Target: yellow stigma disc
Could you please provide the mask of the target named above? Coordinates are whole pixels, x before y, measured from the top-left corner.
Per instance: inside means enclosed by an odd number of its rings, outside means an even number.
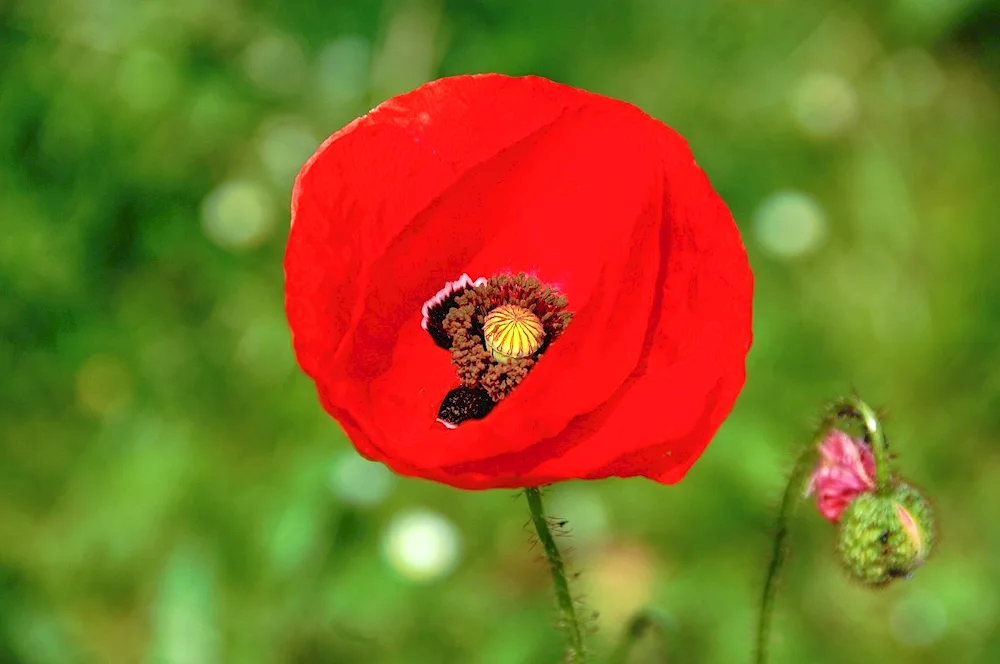
[[[487,348],[498,362],[506,363],[514,359],[529,357],[538,351],[545,336],[544,329],[538,317],[523,307],[508,304],[497,307],[487,314],[484,324],[484,335]]]

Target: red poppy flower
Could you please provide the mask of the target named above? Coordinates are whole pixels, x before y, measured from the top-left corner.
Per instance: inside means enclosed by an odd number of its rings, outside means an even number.
[[[441,79],[388,101],[331,136],[301,170],[293,191],[291,232],[285,261],[287,311],[299,363],[316,384],[322,402],[364,456],[384,462],[398,472],[465,488],[524,487],[568,479],[642,475],[667,484],[679,480],[696,460],[730,410],[745,380],[745,357],[750,344],[752,278],[740,237],[729,213],[679,135],[631,105],[535,77],[476,75]]]

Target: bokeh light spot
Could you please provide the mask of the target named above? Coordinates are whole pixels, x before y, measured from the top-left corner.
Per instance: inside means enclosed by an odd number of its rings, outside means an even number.
[[[248,79],[257,87],[266,92],[279,95],[286,95],[298,92],[303,82],[306,69],[306,60],[301,45],[291,37],[281,34],[270,34],[253,41],[246,49],[243,60],[244,68]]]
[[[791,102],[793,114],[797,123],[806,134],[820,138],[831,137],[847,130],[856,122],[859,111],[859,101],[854,88],[850,82],[841,76],[828,73],[814,72],[805,76],[794,89]]]
[[[253,247],[263,241],[272,229],[275,221],[273,203],[269,194],[260,184],[246,180],[233,180],[221,184],[207,196],[203,202],[201,211],[203,231],[210,240],[221,247],[232,250],[240,250]]]
[[[241,102],[230,89],[221,84],[206,86],[193,94],[189,100],[188,122],[194,135],[201,141],[210,145],[215,145],[227,133],[236,131],[239,126],[241,110]]]
[[[413,581],[427,582],[442,578],[452,571],[459,560],[461,545],[460,534],[455,525],[441,514],[429,510],[416,509],[398,513],[390,522],[382,535],[383,553],[390,566],[401,575]]]
[[[305,120],[294,115],[267,119],[258,129],[256,137],[256,148],[263,164],[274,183],[284,189],[290,189],[298,172],[303,164],[320,145],[320,140]]]
[[[813,252],[820,247],[827,234],[827,222],[822,208],[813,198],[801,192],[793,191],[780,191],[773,194],[763,201],[755,214],[754,229],[758,242],[764,250],[776,257],[788,259],[796,258]]]
[[[345,453],[334,462],[329,479],[329,485],[334,494],[344,503],[364,507],[374,506],[384,501],[395,485],[395,476],[383,464],[366,460],[351,450]]]
[[[218,626],[218,593],[214,571],[208,557],[200,547],[185,544],[178,546],[168,561],[160,579],[159,587],[153,608],[153,637],[151,661],[187,663],[191,664],[218,661],[220,638]]]
[[[883,81],[888,93],[899,103],[912,108],[925,108],[939,98],[944,86],[944,78],[939,66],[932,56],[923,50],[913,48],[901,51],[887,60],[883,67]]]
[[[606,507],[597,491],[585,484],[558,486],[547,499],[549,512],[555,519],[567,519],[569,529],[575,541],[586,542],[601,539],[608,531],[608,516]]]
[[[172,61],[159,53],[146,50],[137,50],[126,55],[119,68],[116,83],[117,91],[125,103],[136,111],[152,111],[166,104],[173,95],[178,85],[178,74]]]
[[[436,48],[438,43],[441,13],[429,5],[424,6],[413,4],[395,13],[389,21],[381,48],[373,58],[372,71],[373,87],[381,94],[403,92],[429,79],[433,73],[437,56]]]
[[[650,547],[638,542],[618,541],[605,545],[587,560],[588,573],[585,583],[586,595],[594,600],[601,609],[599,618],[602,624],[616,632],[636,612],[649,604],[653,596],[659,563]]]
[[[237,343],[235,357],[237,363],[251,375],[264,382],[276,382],[290,373],[294,366],[288,330],[280,317],[257,319],[249,324]]]
[[[326,44],[320,51],[316,64],[317,85],[325,99],[332,101],[347,100],[362,96],[368,87],[371,55],[371,46],[368,40],[361,36],[347,35],[336,39]]]

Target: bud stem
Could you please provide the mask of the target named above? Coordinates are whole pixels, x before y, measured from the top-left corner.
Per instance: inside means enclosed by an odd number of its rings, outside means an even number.
[[[789,522],[799,499],[803,492],[803,488],[810,471],[816,460],[816,445],[823,437],[832,425],[832,419],[827,419],[820,428],[819,432],[799,455],[783,494],[774,540],[771,559],[767,571],[760,607],[759,619],[756,637],[756,664],[763,664],[767,663],[771,625],[779,575],[788,553],[787,539]]]
[[[892,487],[890,481],[891,471],[888,451],[880,421],[875,411],[857,396],[853,396],[839,400],[833,404],[832,409],[837,417],[852,417],[860,421],[866,432],[866,439],[872,450],[875,462],[875,473],[876,493],[884,495],[890,492]]]
[[[583,634],[570,591],[561,554],[556,544],[544,512],[540,489],[532,487],[525,490],[532,521],[548,562],[555,589],[558,604],[567,638],[567,661],[576,664],[585,664],[586,658],[583,641]]]
[[[767,660],[770,632],[779,575],[788,553],[787,539],[789,522],[799,499],[803,494],[804,485],[816,460],[816,448],[839,419],[853,418],[859,420],[864,428],[875,459],[876,481],[876,493],[885,494],[891,491],[890,472],[890,462],[880,421],[875,411],[857,396],[836,400],[825,411],[823,420],[806,448],[799,455],[783,494],[774,540],[771,559],[767,571],[761,602],[756,638],[755,664],[765,664]]]

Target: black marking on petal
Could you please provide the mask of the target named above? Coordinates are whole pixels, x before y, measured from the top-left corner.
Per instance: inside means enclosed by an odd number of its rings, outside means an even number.
[[[428,332],[438,346],[450,351],[452,343],[451,336],[445,331],[443,323],[448,313],[456,304],[456,299],[470,289],[486,283],[485,277],[473,280],[466,274],[462,274],[459,279],[448,283],[422,306],[422,316],[421,327]]]
[[[455,428],[464,421],[472,419],[481,419],[487,416],[496,405],[485,389],[477,387],[470,387],[462,386],[450,391],[442,403],[438,413],[438,421],[450,428]]]

